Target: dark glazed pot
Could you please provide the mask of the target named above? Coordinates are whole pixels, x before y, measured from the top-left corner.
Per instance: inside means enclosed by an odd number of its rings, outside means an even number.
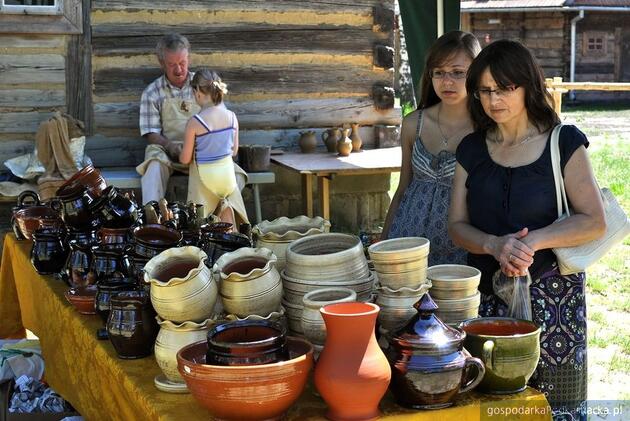
[[[119,278],[124,278],[128,276],[128,271],[124,263],[125,256],[123,250],[115,244],[105,244],[105,245],[92,246],[92,262],[91,269],[95,276],[97,282]]]
[[[244,320],[234,322],[224,323],[216,326],[207,333],[208,349],[206,357],[206,363],[212,365],[236,366],[269,364],[287,360],[289,355],[286,343],[286,328],[278,323],[267,321],[254,321]]]
[[[90,207],[94,200],[93,196],[86,190],[77,189],[71,192],[66,196],[59,196],[62,206],[62,216],[66,225],[76,230],[87,230],[94,229],[98,226],[100,222],[90,209]]]
[[[136,203],[123,195],[113,186],[109,186],[103,191],[101,196],[90,205],[90,211],[99,218],[103,226],[110,228],[129,228],[138,220],[138,211]]]
[[[100,196],[102,191],[107,187],[106,183],[99,170],[94,168],[92,165],[87,165],[77,172],[58,189],[56,194],[58,197],[62,197],[72,195],[79,191],[89,190],[91,196],[95,198]]]
[[[116,280],[97,284],[97,290],[94,302],[96,313],[100,316],[104,323],[107,323],[110,310],[110,303],[112,296],[118,293],[128,291],[135,291],[140,288],[130,279],[119,279],[121,280]]]
[[[68,242],[75,241],[80,247],[90,247],[98,244],[99,240],[98,241],[97,231],[93,229],[85,230],[76,230],[71,228],[68,232]]]
[[[170,248],[180,246],[183,238],[181,233],[173,228],[169,228],[159,224],[150,224],[135,228],[132,233],[133,241],[133,252],[140,257],[151,258],[163,251]]]
[[[112,296],[109,316],[107,322],[107,330],[109,338],[117,353],[119,358],[126,359],[133,359],[146,357],[152,353],[159,327],[156,320],[156,314],[151,304],[149,294],[144,291],[127,291]]]
[[[26,207],[15,212],[14,217],[20,233],[28,240],[32,240],[33,232],[37,229],[42,227],[63,229],[63,223],[59,211],[48,206],[40,205]]]
[[[76,240],[72,240],[68,243],[70,250],[67,261],[65,266],[65,270],[68,277],[68,283],[73,287],[80,287],[94,284],[96,280],[94,273],[91,270],[91,257],[90,246],[79,244]]]
[[[16,219],[15,214],[20,210],[33,206],[40,206],[41,202],[39,196],[36,192],[28,190],[30,191],[25,191],[19,194],[17,201],[17,205],[12,208],[11,224],[13,232],[18,240],[22,240],[26,239],[19,226]],[[31,201],[25,201],[30,197]]]
[[[199,244],[199,246],[208,256],[208,260],[206,261],[206,265],[211,268],[219,257],[226,253],[231,252],[243,247],[251,247],[252,245],[250,239],[245,235],[237,233],[229,233],[204,230],[204,226],[202,226],[201,237]]]
[[[485,371],[483,363],[478,358],[474,358],[462,349],[466,334],[443,323],[434,313],[438,307],[427,292],[414,306],[419,311],[405,327],[392,336],[387,354],[392,370],[392,377],[390,388],[399,404],[406,407],[425,409],[437,409],[451,406],[457,395],[473,389],[483,379]]]
[[[40,274],[51,274],[60,273],[64,267],[68,254],[68,249],[65,244],[65,232],[59,229],[39,228],[33,234],[33,245],[31,251],[31,262],[36,270]]]

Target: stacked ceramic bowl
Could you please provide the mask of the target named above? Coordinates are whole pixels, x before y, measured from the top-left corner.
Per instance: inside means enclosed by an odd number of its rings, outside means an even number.
[[[276,269],[281,272],[286,264],[286,250],[293,241],[309,236],[329,232],[330,228],[330,222],[320,217],[311,218],[303,215],[292,218],[282,217],[269,221],[263,221],[252,228],[252,233],[256,240],[256,246],[266,248],[272,251],[277,257]]]
[[[183,347],[204,338],[211,325],[211,318],[217,298],[218,288],[205,264],[207,257],[206,253],[194,246],[167,249],[149,260],[144,268],[144,281],[150,285],[151,302],[158,315],[157,319],[160,326],[154,349],[157,362],[163,372],[154,379],[155,386],[160,390],[172,393],[187,393],[187,386],[177,370],[176,354]]]
[[[356,292],[358,301],[365,301],[370,299],[374,288],[375,277],[369,270],[360,239],[352,235],[336,233],[323,233],[318,235],[306,237],[295,241],[288,246],[286,253],[286,267],[281,273],[284,291],[283,300],[283,305],[286,309],[290,330],[295,334],[303,334],[301,319],[303,307],[302,299],[305,294],[320,288],[343,287],[348,288]]]
[[[417,313],[413,306],[432,285],[426,276],[430,243],[426,238],[418,237],[404,237],[379,242],[371,245],[368,251],[376,272],[379,284],[376,302],[381,308],[378,318],[382,331],[396,331]]]
[[[432,286],[430,290],[431,296],[439,307],[435,314],[443,321],[448,324],[455,325],[464,320],[478,317],[478,310],[480,303],[480,294],[478,290],[478,286],[480,281],[481,273],[477,268],[464,265],[439,265],[428,268],[427,277],[431,280]]]

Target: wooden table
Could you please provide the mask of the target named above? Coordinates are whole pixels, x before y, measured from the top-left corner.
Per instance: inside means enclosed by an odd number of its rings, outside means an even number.
[[[314,180],[317,179],[318,191],[322,217],[330,220],[330,201],[329,182],[335,176],[380,174],[400,171],[402,155],[400,147],[366,150],[345,157],[341,157],[334,153],[317,152],[308,154],[300,153],[288,153],[281,155],[273,155],[270,161],[287,169],[301,174],[303,205],[304,213],[310,217],[314,216],[313,188]]]
[[[6,236],[0,268],[0,337],[14,336],[28,328],[38,336],[46,366],[45,376],[51,387],[72,404],[86,420],[157,421],[191,421],[212,419],[209,412],[198,404],[190,394],[174,395],[158,391],[153,384],[154,377],[161,372],[153,356],[135,360],[118,359],[110,341],[98,341],[94,332],[103,325],[98,315],[79,315],[63,296],[66,287],[61,281],[49,276],[37,275],[29,261],[30,241],[17,242],[12,232]],[[454,406],[442,410],[424,411],[403,408],[395,404],[392,394],[388,392],[382,400],[380,406],[384,420],[401,421],[472,421],[492,419],[515,419],[531,421],[551,421],[549,406],[544,395],[533,389],[529,388],[522,393],[511,395],[486,395],[474,392],[458,395]],[[325,421],[326,404],[315,392],[311,381],[305,390],[286,415],[285,421]],[[527,414],[517,418],[487,417],[489,413],[506,408],[523,409]]]

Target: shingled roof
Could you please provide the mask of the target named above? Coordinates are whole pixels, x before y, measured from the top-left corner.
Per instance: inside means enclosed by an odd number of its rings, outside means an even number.
[[[530,8],[534,9],[539,8],[580,7],[588,6],[607,7],[630,7],[630,0],[461,0],[461,11],[471,11],[489,9],[495,9]]]

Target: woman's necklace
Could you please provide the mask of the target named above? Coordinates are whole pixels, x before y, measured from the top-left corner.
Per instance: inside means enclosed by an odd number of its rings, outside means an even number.
[[[521,140],[509,145],[503,147],[506,149],[514,149],[519,147],[529,142],[534,139],[537,134],[539,134],[535,127],[530,127],[527,135]],[[493,157],[499,147],[504,145],[505,142],[501,133],[497,127],[496,134],[488,138],[497,146],[491,151],[489,148],[489,154]]]
[[[438,107],[437,114],[437,124],[441,139],[444,149],[446,149],[448,145],[449,139],[444,133],[441,126],[440,121],[440,112],[442,107],[441,103]]]

